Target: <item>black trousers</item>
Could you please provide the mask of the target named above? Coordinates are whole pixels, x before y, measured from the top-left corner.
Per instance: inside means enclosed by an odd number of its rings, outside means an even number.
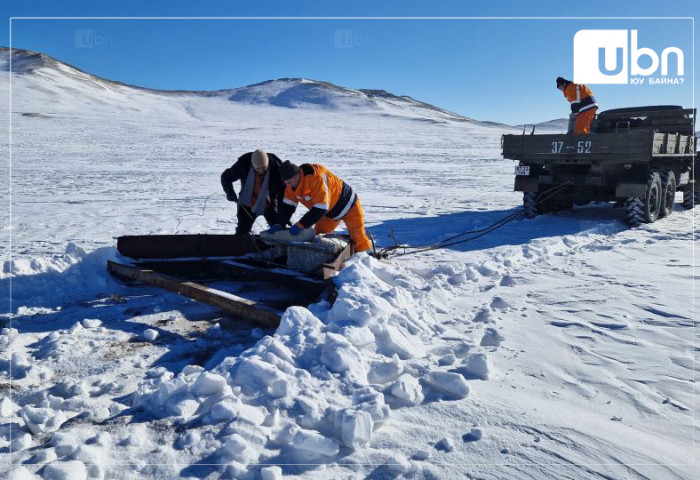
[[[236,234],[249,234],[257,216],[249,207],[238,204]],[[263,215],[269,225],[271,226],[275,224],[277,219],[277,213],[274,207],[270,204],[265,210]]]

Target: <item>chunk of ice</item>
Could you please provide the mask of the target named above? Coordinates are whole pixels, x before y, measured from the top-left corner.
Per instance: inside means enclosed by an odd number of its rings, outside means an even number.
[[[416,378],[408,374],[402,374],[391,387],[391,393],[397,398],[407,403],[415,405],[421,403],[423,399],[422,387]]]
[[[294,436],[292,440],[292,444],[294,448],[313,454],[317,454],[325,456],[331,456],[336,455],[339,451],[339,445],[335,440],[326,437],[318,432],[311,430],[300,429]]]
[[[222,392],[227,384],[226,380],[223,376],[209,372],[204,372],[196,380],[192,388],[192,392],[195,396],[202,397],[210,396]]]
[[[146,329],[143,334],[144,337],[147,341],[152,342],[158,338],[159,334],[160,333],[156,330],[152,329]]]
[[[466,381],[463,376],[457,373],[447,372],[430,372],[425,378],[426,382],[435,388],[451,395],[457,398],[464,398],[469,395],[470,389]]]
[[[350,410],[343,411],[341,430],[341,438],[344,445],[353,449],[356,449],[368,443],[369,443],[374,427],[374,422],[370,414],[364,411]]]

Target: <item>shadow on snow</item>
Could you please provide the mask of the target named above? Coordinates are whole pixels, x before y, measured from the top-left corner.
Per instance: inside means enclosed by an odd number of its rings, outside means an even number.
[[[559,213],[539,216],[534,219],[526,219],[521,215],[510,222],[494,231],[474,240],[446,247],[453,250],[464,252],[489,249],[507,245],[523,245],[535,239],[585,233],[614,234],[627,229],[623,221],[623,211],[608,204],[595,204]],[[486,228],[504,218],[521,210],[519,206],[513,209],[492,211],[462,211],[433,216],[393,219],[367,228],[374,236],[379,246],[386,247],[394,244],[393,235],[399,243],[414,246],[427,246],[444,240],[463,232]],[[478,234],[470,234],[458,238],[453,241],[465,240]]]

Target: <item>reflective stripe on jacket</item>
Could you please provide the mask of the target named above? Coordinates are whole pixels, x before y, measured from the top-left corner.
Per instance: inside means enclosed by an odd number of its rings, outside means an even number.
[[[564,95],[570,103],[572,113],[579,113],[598,106],[591,90],[585,85],[581,84],[569,83],[563,91]]]
[[[345,216],[357,199],[351,187],[321,164],[304,164],[300,166],[301,179],[296,189],[286,186],[283,203],[296,207],[297,203],[301,203],[310,209],[315,207],[327,211],[324,216],[337,220]]]

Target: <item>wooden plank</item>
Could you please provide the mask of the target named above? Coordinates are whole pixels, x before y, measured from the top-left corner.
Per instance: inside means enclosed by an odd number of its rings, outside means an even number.
[[[113,275],[126,280],[138,280],[179,294],[210,305],[220,309],[228,314],[244,318],[269,328],[278,327],[280,320],[279,313],[253,301],[226,292],[211,288],[192,282],[182,282],[178,279],[152,270],[141,269],[137,267],[120,264],[112,261],[108,261],[108,269]]]
[[[350,242],[340,253],[333,262],[327,263],[323,265],[323,275],[324,279],[329,279],[336,275],[341,268],[343,263],[353,255],[354,251],[353,244]]]
[[[653,150],[652,152],[653,156],[677,156],[682,157],[690,154],[694,151],[693,136],[664,133],[655,133],[654,138]]]
[[[265,244],[255,237],[244,235],[214,235],[202,234],[200,235],[162,235],[122,236],[117,239],[117,247],[119,252],[125,256],[138,259],[159,259],[185,257],[211,257],[240,256],[269,248]]]

